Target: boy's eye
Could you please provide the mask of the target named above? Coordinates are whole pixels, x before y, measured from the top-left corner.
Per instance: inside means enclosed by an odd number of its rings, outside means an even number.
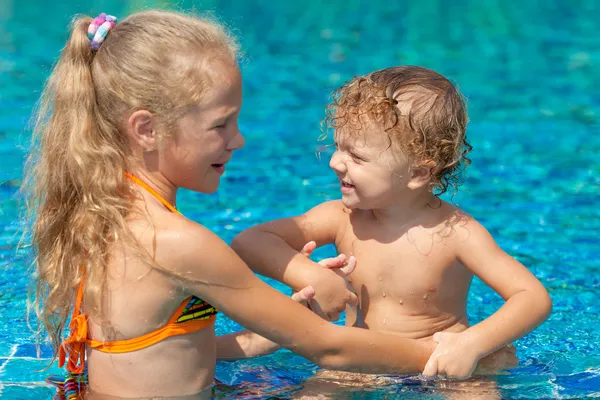
[[[357,154],[350,153],[351,157],[356,161],[365,161],[362,157],[355,155]]]

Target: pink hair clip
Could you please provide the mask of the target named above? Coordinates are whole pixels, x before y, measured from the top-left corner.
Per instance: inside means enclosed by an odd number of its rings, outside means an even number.
[[[113,16],[102,13],[92,20],[88,28],[88,37],[91,42],[91,46],[93,50],[97,51],[102,43],[105,39],[107,35],[111,28],[116,24],[117,18]]]

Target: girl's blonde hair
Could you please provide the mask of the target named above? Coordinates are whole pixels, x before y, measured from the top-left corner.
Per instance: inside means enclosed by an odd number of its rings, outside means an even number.
[[[162,133],[172,132],[175,121],[189,109],[198,105],[210,95],[215,75],[210,67],[215,59],[236,62],[239,46],[222,25],[207,18],[197,18],[167,11],[148,11],[131,15],[114,26],[97,52],[91,49],[87,31],[92,18],[79,16],[73,20],[71,35],[45,87],[36,115],[31,154],[28,159],[24,186],[31,225],[31,237],[37,275],[35,303],[38,317],[48,331],[53,347],[58,350],[65,324],[72,309],[77,288],[85,278],[86,307],[103,316],[102,300],[106,283],[109,254],[115,243],[134,245],[140,250],[125,222],[134,197],[123,175],[130,166],[131,149],[123,129],[127,113],[139,109],[146,109],[153,113]]]

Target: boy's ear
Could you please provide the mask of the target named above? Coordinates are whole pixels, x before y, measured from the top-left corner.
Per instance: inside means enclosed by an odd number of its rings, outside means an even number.
[[[428,161],[415,165],[410,168],[409,174],[408,189],[415,190],[421,188],[429,184],[434,173],[436,167],[436,163],[432,161]]]
[[[158,140],[154,123],[154,117],[152,113],[146,110],[135,110],[129,117],[127,121],[127,132],[131,139],[147,152],[156,150],[157,146],[157,140]]]

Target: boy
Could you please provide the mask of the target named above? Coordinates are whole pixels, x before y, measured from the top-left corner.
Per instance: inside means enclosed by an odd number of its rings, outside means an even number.
[[[358,296],[359,306],[347,308],[346,324],[386,332],[393,332],[406,338],[432,339],[439,344],[422,373],[427,377],[468,378],[479,360],[528,333],[547,318],[551,309],[551,301],[543,285],[521,264],[500,249],[485,228],[470,216],[438,197],[451,186],[456,189],[460,172],[470,162],[465,156],[471,148],[466,139],[467,114],[463,99],[455,87],[441,75],[425,68],[405,66],[386,69],[354,79],[337,90],[326,120],[328,126],[333,128],[336,150],[329,163],[340,181],[342,200],[324,202],[300,216],[278,220],[253,227],[237,236],[232,246],[255,271],[283,282],[297,290],[311,284],[317,293],[312,309],[335,321],[346,304],[354,302],[342,279],[331,270],[321,268],[299,253],[306,242],[313,241],[319,246],[334,244],[338,251],[356,259],[356,270],[347,278],[352,291]],[[506,302],[495,314],[473,326],[469,326],[466,309],[469,287],[475,274],[502,296]]]

